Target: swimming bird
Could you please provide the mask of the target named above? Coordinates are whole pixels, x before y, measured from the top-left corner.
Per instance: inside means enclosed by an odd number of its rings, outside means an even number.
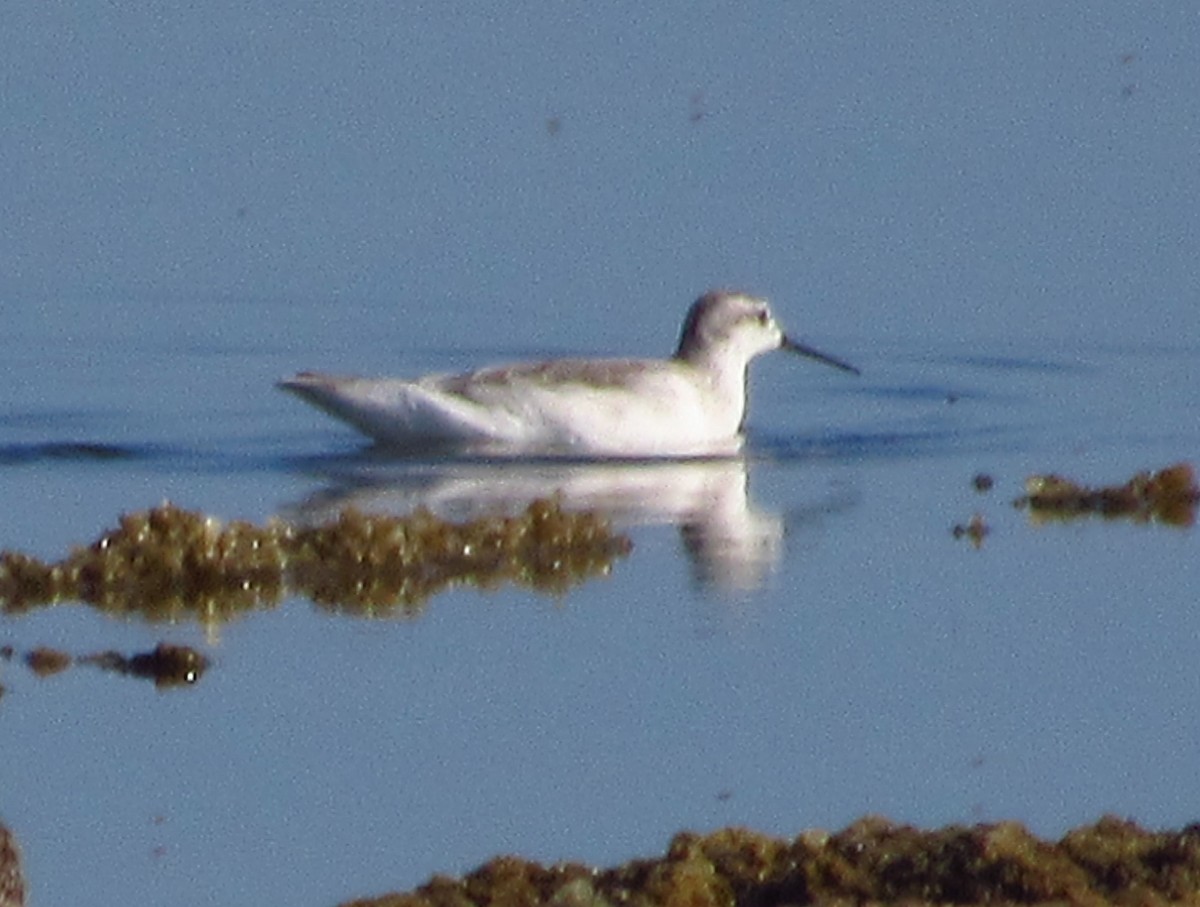
[[[774,318],[766,300],[737,292],[710,290],[693,303],[685,319],[676,352],[670,359],[561,359],[497,366],[461,374],[428,376],[416,379],[343,377],[304,371],[278,385],[384,444],[412,449],[450,447],[484,453],[559,454],[589,457],[675,457],[732,455],[741,448],[745,410],[748,363],[760,354],[781,348],[858,375],[855,367],[787,336]]]

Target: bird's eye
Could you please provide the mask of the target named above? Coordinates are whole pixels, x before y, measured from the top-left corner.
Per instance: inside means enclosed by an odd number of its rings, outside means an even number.
[[[759,324],[765,326],[769,325],[771,318],[769,312],[765,310],[760,310],[757,317]]]

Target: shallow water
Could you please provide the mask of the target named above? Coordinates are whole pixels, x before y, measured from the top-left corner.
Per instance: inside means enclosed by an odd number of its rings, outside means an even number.
[[[371,369],[410,373],[523,356],[525,349],[394,346],[386,331],[354,348],[343,334],[317,331],[306,312],[247,301],[83,300],[26,307],[0,342],[6,371],[0,421],[0,546],[51,559],[93,539],[121,513],[169,500],[225,518],[321,519],[345,504],[400,513],[422,504],[456,519],[561,492],[565,504],[608,511],[635,545],[607,576],[552,598],[519,588],[449,590],[406,618],[368,620],[293,599],[224,624],[152,624],[69,605],[0,618],[0,644],[83,652],[144,650],[163,640],[200,647],[214,664],[194,687],[172,690],[82,666],[39,679],[18,658],[0,663],[3,819],[20,840],[34,904],[118,902],[318,903],[417,884],[436,871],[462,871],[496,853],[605,863],[660,850],[675,830],[740,824],[785,835],[875,812],[922,825],[1008,818],[1049,836],[1112,811],[1153,826],[1190,822],[1200,709],[1194,674],[1200,628],[1195,530],[1097,519],[1038,526],[1011,505],[1028,473],[1054,471],[1101,485],[1200,451],[1200,348],[1082,341],[881,341],[866,334],[822,343],[864,368],[861,380],[771,356],[754,366],[747,458],[732,462],[624,464],[398,460],[367,449],[350,431],[271,388],[277,376],[353,353]],[[122,326],[75,331],[76,312],[102,304],[128,315]],[[992,528],[979,550],[950,531],[978,511]],[[275,342],[245,342],[259,323],[282,324]],[[972,490],[979,471],[997,480],[989,494]]]

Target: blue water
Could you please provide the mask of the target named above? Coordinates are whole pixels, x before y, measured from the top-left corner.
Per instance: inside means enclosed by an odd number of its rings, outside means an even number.
[[[20,840],[35,907],[97,903],[327,904],[466,869],[496,853],[605,863],[661,851],[673,831],[736,823],[786,835],[876,812],[923,825],[1014,818],[1049,836],[1112,811],[1154,826],[1194,821],[1200,742],[1196,530],[1095,520],[1040,526],[1010,506],[1027,474],[1054,470],[1097,485],[1200,455],[1199,230],[1200,16],[1112,2],[1079,7],[667,4],[506,10],[472,2],[428,8],[336,4],[288,11],[243,2],[171,11],[18,3],[0,35],[6,90],[0,104],[0,546],[54,559],[163,498],[227,519],[318,518],[345,503],[399,512],[422,503],[456,517],[561,489],[567,503],[610,511],[635,545],[608,575],[554,599],[516,588],[446,591],[411,619],[365,620],[294,599],[220,626],[119,621],[74,604],[0,619],[0,645],[134,652],[167,640],[203,648],[214,664],[196,687],[171,691],[83,667],[39,680],[17,659],[0,665],[0,818]],[[408,375],[539,355],[668,353],[688,303],[707,287],[732,285],[769,296],[789,330],[864,369],[861,380],[781,356],[754,365],[747,458],[727,464],[642,466],[389,460],[272,385],[300,368]],[[950,532],[978,511],[992,528],[979,551]],[[997,479],[986,496],[970,485],[980,470]]]
[[[1054,470],[1094,482],[1116,482],[1200,451],[1196,347],[1015,342],[872,342],[865,334],[832,340],[865,369],[859,380],[778,356],[754,367],[748,457],[731,463],[631,465],[407,461],[378,456],[346,429],[272,388],[272,377],[332,354],[315,335],[305,357],[222,339],[263,322],[253,306],[192,303],[185,324],[137,320],[138,306],[127,302],[128,325],[69,337],[64,323],[10,333],[3,353],[22,368],[0,428],[0,491],[6,504],[0,544],[52,559],[96,536],[122,512],[170,500],[226,518],[321,518],[346,503],[399,513],[421,503],[456,517],[559,490],[569,503],[611,511],[636,547],[610,574],[554,599],[516,588],[447,591],[410,619],[371,620],[330,613],[300,599],[217,626],[118,621],[80,606],[62,606],[0,621],[0,643],[82,651],[148,649],[161,639],[201,647],[214,665],[194,688],[168,692],[82,667],[42,680],[14,661],[2,666],[4,819],[19,836],[37,905],[137,897],[149,902],[316,903],[419,883],[435,871],[462,871],[498,852],[605,863],[660,850],[674,830],[738,823],[781,834],[843,824],[868,811],[926,825],[1015,817],[1048,835],[1112,811],[1155,826],[1189,822],[1200,713],[1192,669],[1199,635],[1195,530],[1115,522],[1036,526],[1010,505],[1028,472]],[[457,352],[414,348],[395,353],[399,369],[454,368]],[[979,551],[949,531],[978,511],[993,528]],[[389,327],[362,333],[363,357],[385,359]],[[987,496],[970,487],[979,470],[997,479]],[[478,355],[500,361],[522,351],[495,347]]]

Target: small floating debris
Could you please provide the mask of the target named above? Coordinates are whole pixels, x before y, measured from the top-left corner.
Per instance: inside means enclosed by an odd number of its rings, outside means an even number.
[[[991,490],[994,485],[994,479],[989,473],[980,472],[975,475],[972,480],[972,485],[975,490],[980,493],[985,493]]]
[[[926,831],[868,815],[838,833],[810,829],[789,841],[741,828],[724,828],[708,834],[678,833],[662,858],[634,860],[613,868],[599,869],[572,862],[546,866],[512,856],[496,857],[460,879],[439,874],[412,892],[351,901],[342,907],[431,907],[454,904],[555,905],[689,904],[728,907],[740,904],[1040,904],[1146,904],[1193,903],[1200,888],[1200,824],[1177,831],[1148,832],[1133,823],[1112,817],[1072,830],[1056,842],[1036,838],[1020,823],[1011,821]]]
[[[424,509],[405,517],[365,514],[349,508],[332,521],[316,527],[296,526],[273,519],[262,526],[242,521],[223,524],[211,517],[167,504],[122,516],[118,524],[85,548],[77,548],[61,561],[48,564],[18,551],[0,551],[0,613],[14,614],[61,602],[82,601],[110,613],[163,621],[191,618],[214,624],[256,608],[273,607],[288,594],[305,596],[324,607],[364,614],[386,614],[398,609],[412,611],[437,592],[456,584],[489,589],[511,581],[545,593],[561,594],[584,579],[608,573],[614,561],[631,551],[631,542],[597,513],[565,511],[556,499],[536,499],[517,517],[487,517],[460,524],[445,522]]]
[[[967,538],[977,550],[981,548],[984,540],[990,531],[990,529],[981,513],[975,513],[966,524],[956,524],[951,531],[955,539]]]
[[[1051,519],[1066,520],[1096,514],[1111,518],[1124,517],[1141,522],[1155,521],[1168,525],[1184,527],[1193,525],[1200,494],[1191,464],[1182,462],[1155,472],[1139,472],[1124,484],[1091,488],[1054,474],[1034,475],[1025,480],[1026,495],[1013,502],[1018,507],[1027,507],[1034,518],[1042,521]]]
[[[41,677],[48,677],[62,672],[69,668],[72,662],[71,656],[62,651],[47,647],[38,647],[26,653],[24,661],[33,673]]]

